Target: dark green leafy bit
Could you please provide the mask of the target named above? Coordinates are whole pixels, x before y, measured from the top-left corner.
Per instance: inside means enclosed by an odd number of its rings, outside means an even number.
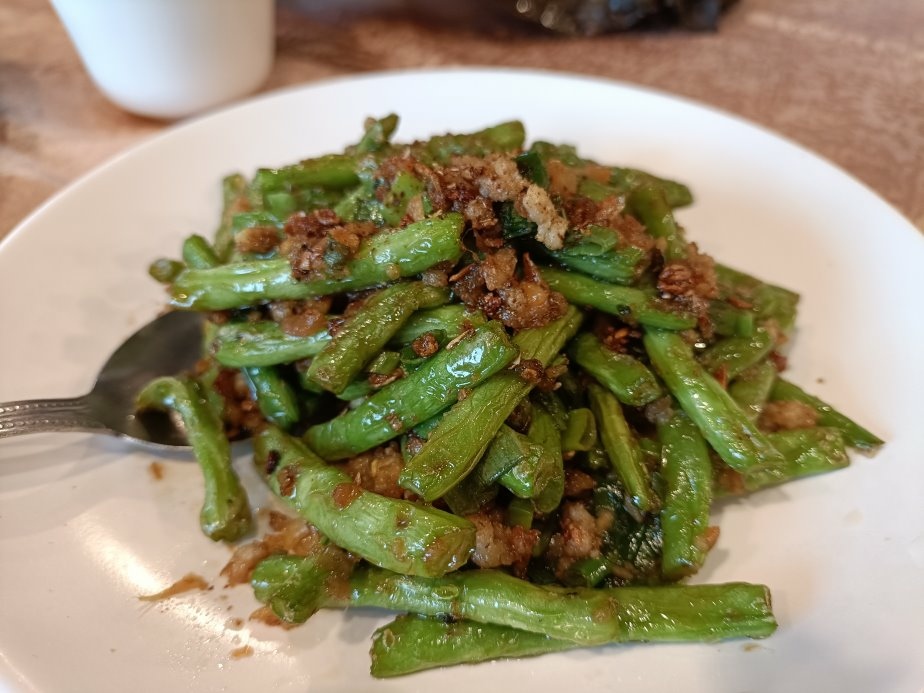
[[[607,579],[608,584],[617,585],[646,584],[659,584],[661,579],[662,532],[658,513],[650,514],[640,517],[624,487],[615,477],[610,477],[594,490],[593,501],[596,514],[607,511],[613,515],[612,525],[605,533],[602,552],[612,574]]]

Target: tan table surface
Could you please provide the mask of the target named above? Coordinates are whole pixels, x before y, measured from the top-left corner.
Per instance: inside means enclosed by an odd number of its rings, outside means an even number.
[[[265,91],[336,75],[383,69],[469,64],[541,68],[613,78],[692,98],[750,119],[790,138],[843,167],[886,199],[924,230],[924,31],[924,1],[914,0],[742,0],[725,15],[718,33],[652,32],[577,38],[552,36],[475,8],[471,19],[455,8],[451,17],[416,19],[402,7],[428,7],[428,2],[397,2],[349,4],[349,13],[317,0],[282,0],[277,17],[277,60]],[[0,239],[49,196],[108,158],[169,125],[126,114],[107,102],[93,87],[56,15],[45,0],[4,0],[0,7]]]

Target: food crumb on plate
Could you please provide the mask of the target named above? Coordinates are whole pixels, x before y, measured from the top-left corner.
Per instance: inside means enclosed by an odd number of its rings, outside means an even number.
[[[154,480],[162,480],[164,477],[164,467],[162,463],[158,461],[153,461],[149,466],[149,471]]]
[[[188,573],[163,590],[157,593],[149,595],[139,595],[138,599],[142,601],[154,602],[164,600],[180,594],[194,590],[207,590],[210,584],[200,575],[193,573]]]

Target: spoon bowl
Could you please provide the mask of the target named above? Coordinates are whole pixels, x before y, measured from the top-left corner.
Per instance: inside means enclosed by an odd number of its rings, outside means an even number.
[[[103,366],[91,391],[84,396],[64,399],[27,400],[0,404],[0,438],[43,432],[87,431],[114,435],[148,447],[176,449],[189,447],[185,431],[169,414],[155,411],[139,413],[135,411],[135,397],[147,383],[157,377],[174,375],[191,370],[201,356],[204,315],[196,312],[173,311],[161,315],[138,330],[119,346]]]

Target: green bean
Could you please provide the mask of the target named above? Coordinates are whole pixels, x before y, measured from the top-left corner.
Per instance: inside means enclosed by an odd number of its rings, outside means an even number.
[[[294,390],[280,375],[273,366],[243,367],[242,372],[251,394],[264,418],[282,428],[287,429],[293,426],[299,419],[299,406]]]
[[[536,426],[538,419],[534,418],[530,431],[534,437],[526,439],[529,446],[529,454],[522,456],[515,465],[511,467],[499,477],[498,482],[518,498],[529,499],[537,497],[557,475],[561,475],[561,456],[555,459],[554,450],[549,450],[536,439]],[[558,436],[558,432],[555,428],[555,435]]]
[[[221,263],[215,252],[206,239],[200,235],[194,234],[185,239],[182,246],[182,253],[183,259],[187,267],[198,269],[206,269],[216,267]]]
[[[264,197],[265,205],[269,213],[279,220],[285,220],[299,208],[299,201],[292,192],[284,191],[276,191],[274,192],[268,192]]]
[[[693,197],[689,188],[682,183],[654,175],[638,169],[619,167],[611,167],[610,183],[627,192],[633,189],[653,182],[662,190],[666,202],[672,208],[684,207],[693,203]]]
[[[168,258],[159,258],[149,265],[148,274],[156,281],[160,283],[167,284],[171,284],[185,267],[184,263]]]
[[[776,379],[770,394],[770,400],[774,401],[787,400],[799,401],[814,408],[819,415],[818,426],[832,427],[841,431],[848,446],[866,450],[871,450],[883,444],[883,440],[836,410],[832,406],[809,394],[794,384],[783,379]]]
[[[203,323],[202,340],[202,352],[207,355],[203,358],[203,368],[197,368],[195,380],[204,394],[208,405],[217,419],[223,422],[225,417],[226,400],[216,387],[217,380],[223,368],[210,353],[212,344],[218,331],[218,325],[208,319]]]
[[[309,428],[306,438],[310,446],[323,458],[329,460],[343,459],[386,442],[447,408],[458,399],[460,390],[472,387],[485,380],[509,364],[516,357],[516,350],[510,344],[502,325],[492,320],[450,349],[443,349],[413,373],[384,387],[347,413],[332,420]]]
[[[271,228],[281,232],[284,226],[284,219],[267,209],[261,209],[259,210],[251,210],[238,213],[232,217],[232,232],[236,236],[247,229],[254,228]]]
[[[291,266],[287,260],[275,259],[231,263],[217,268],[203,270],[187,269],[176,278],[171,289],[173,306],[201,310],[221,310],[246,306],[272,300],[297,300],[324,294],[319,282],[299,282],[292,278]]]
[[[340,566],[334,561],[327,561],[320,557],[313,555],[307,560],[297,556],[281,555],[273,555],[257,564],[251,574],[250,582],[258,601],[268,606],[282,621],[292,624],[302,624],[323,605],[323,593],[331,587],[332,578],[340,578]]]
[[[588,557],[577,561],[571,565],[564,580],[565,584],[591,588],[600,584],[605,578],[611,574],[611,569],[607,561],[601,557]]]
[[[390,678],[435,668],[509,658],[523,658],[578,648],[574,642],[495,624],[486,624],[465,620],[447,620],[413,614],[404,614],[375,631],[372,642],[370,674],[376,678]]]
[[[696,318],[691,314],[678,311],[660,304],[654,294],[637,288],[619,286],[602,282],[570,272],[544,267],[539,269],[541,275],[551,288],[563,294],[569,302],[576,305],[593,307],[603,312],[614,315],[627,322],[637,322],[647,326],[678,330],[688,329],[696,326]]]
[[[370,160],[361,167],[359,173],[361,184],[338,202],[334,210],[342,219],[350,221],[369,221],[378,226],[398,226],[406,215],[408,203],[415,197],[420,195],[426,201],[426,185],[413,174],[403,171],[397,174],[390,185],[382,185],[377,176],[377,165],[374,160]]]
[[[347,148],[348,153],[360,155],[377,152],[385,148],[389,144],[391,137],[399,124],[399,117],[395,114],[389,114],[380,119],[369,119],[365,126],[363,136],[356,146]]]
[[[635,283],[649,263],[649,257],[647,253],[633,246],[629,246],[622,249],[611,251],[601,256],[587,256],[575,254],[564,255],[564,251],[553,251],[546,253],[552,257],[561,265],[567,268],[584,274],[596,279],[622,285],[630,285]]]
[[[663,541],[662,556],[662,573],[668,580],[677,580],[695,573],[702,566],[709,548],[706,541],[712,497],[712,464],[707,445],[694,423],[686,416],[678,411],[667,422],[657,426],[662,448],[661,474],[665,485],[664,500],[660,515]]]
[[[579,196],[586,197],[598,203],[600,203],[609,198],[618,197],[624,193],[618,187],[589,178],[584,178],[579,181],[577,192]]]
[[[458,260],[461,253],[460,239],[464,224],[463,217],[455,212],[439,218],[432,218],[411,224],[402,229],[380,232],[364,240],[355,254],[343,267],[322,278],[299,282],[292,277],[288,261],[280,259],[243,262],[205,270],[186,270],[177,277],[172,288],[172,304],[178,307],[202,310],[220,310],[246,306],[272,300],[296,300],[353,290],[365,289],[419,273],[440,262]]]
[[[247,182],[242,174],[232,174],[222,179],[222,208],[220,224],[214,235],[214,251],[221,262],[227,262],[234,248],[231,224],[234,214],[240,211],[241,201],[247,194]]]
[[[769,330],[763,327],[758,327],[751,336],[745,337],[732,336],[721,339],[705,350],[700,356],[700,362],[709,372],[714,374],[722,372],[728,380],[734,379],[748,368],[764,360],[775,346],[775,339]]]
[[[795,429],[768,434],[768,438],[781,453],[785,461],[782,470],[782,477],[763,474],[759,471],[744,475],[745,486],[749,491],[811,475],[829,472],[849,466],[849,461],[842,432],[838,428],[828,427],[815,427],[813,428]]]
[[[273,191],[317,186],[338,190],[348,188],[359,182],[356,172],[358,165],[357,158],[349,155],[329,154],[277,169],[261,169],[257,171],[252,184],[253,188],[262,194]]]
[[[498,484],[485,485],[481,484],[479,479],[472,473],[444,495],[442,499],[454,514],[465,517],[478,512],[497,497],[499,490]]]
[[[429,502],[440,497],[471,472],[506,419],[533,387],[511,370],[499,373],[477,387],[463,400],[454,405],[441,420],[417,455],[407,463],[399,478],[399,482],[403,487],[413,491]],[[514,339],[515,346],[519,347],[521,359],[538,359],[545,367],[580,327],[581,314],[571,306],[564,316],[544,327],[521,330]]]
[[[572,409],[568,416],[566,426],[561,436],[561,447],[566,452],[585,452],[592,449],[597,444],[597,429],[595,419],[591,410],[586,408]]]
[[[608,389],[624,404],[636,407],[644,406],[662,395],[662,390],[655,377],[648,368],[637,359],[627,354],[617,353],[608,348],[591,333],[583,333],[571,341],[568,352],[571,358],[583,369]]]
[[[351,402],[355,400],[359,400],[373,393],[377,389],[365,378],[361,378],[350,383],[339,393],[335,396],[342,401]],[[323,392],[323,388],[315,386],[318,390]]]
[[[453,156],[461,155],[482,156],[496,152],[512,152],[522,149],[525,138],[524,125],[519,121],[508,121],[473,133],[440,135],[432,137],[426,141],[413,144],[407,149],[420,160],[444,164],[448,163]]]
[[[616,616],[617,604],[611,596],[600,590],[541,587],[496,570],[481,570],[456,573],[437,579],[424,579],[395,574],[380,570],[359,568],[350,578],[351,591],[348,598],[339,600],[339,606],[370,606],[435,615],[448,615],[480,622],[494,623],[545,634],[583,644],[601,644],[618,636],[620,628]]]
[[[756,421],[763,409],[778,376],[777,368],[770,360],[757,363],[745,370],[729,384],[728,389],[729,394],[751,420]]]
[[[596,419],[602,444],[605,451],[616,474],[625,487],[633,504],[642,514],[657,510],[657,499],[651,488],[650,476],[638,443],[627,423],[619,403],[613,394],[595,383],[590,383],[587,390],[590,403]]]
[[[561,441],[561,433],[556,424],[553,416],[540,404],[534,402],[531,422],[527,435],[531,441],[541,446],[544,454],[539,458],[542,464],[534,474],[521,478],[521,483],[530,493],[536,511],[547,515],[559,507],[563,495],[565,482]]]
[[[214,350],[214,357],[221,364],[230,367],[268,366],[281,364],[315,356],[330,342],[330,334],[326,328],[304,337],[287,334],[277,322],[261,321],[252,323],[228,323],[220,326],[211,345]]]
[[[612,468],[605,451],[600,447],[598,442],[598,445],[586,452],[583,458],[583,464],[592,471],[603,471]]]
[[[575,147],[571,145],[561,144],[555,144],[540,140],[532,142],[529,151],[537,153],[545,162],[552,160],[557,160],[566,166],[573,168],[585,166],[596,162],[579,157]]]
[[[532,442],[524,435],[504,424],[500,428],[475,469],[442,497],[455,514],[466,515],[476,512],[497,495],[497,482],[515,467],[536,464],[544,451],[542,447]]]
[[[478,467],[468,478],[476,474],[486,485],[496,483],[507,472],[526,461],[538,459],[543,451],[541,446],[531,441],[526,435],[522,434],[503,424],[498,431],[491,443]]]
[[[616,615],[620,604],[604,590],[542,587],[497,570],[462,571],[434,578],[404,575],[370,566],[358,566],[349,577],[347,588],[314,590],[298,582],[316,583],[320,576],[310,566],[318,560],[312,556],[272,556],[261,563],[259,594],[278,602],[291,594],[293,599],[305,594],[317,599],[316,606],[329,608],[374,607],[499,624],[536,632],[587,645],[602,644],[620,636],[620,625]],[[295,579],[292,566],[304,569]]]
[[[655,184],[662,189],[665,198],[671,207],[682,207],[692,203],[693,197],[688,187],[676,181],[659,177],[639,169],[623,167],[608,167],[610,174],[608,184],[599,183],[590,179],[584,179],[580,183],[593,182],[598,190],[605,188],[606,192],[599,198],[629,193],[632,189],[645,185]],[[556,159],[567,166],[574,168],[591,166],[600,167],[595,161],[578,157],[575,147],[568,145],[557,145],[541,141],[532,143],[530,151],[537,152],[545,161]],[[582,186],[578,192],[583,195],[589,196]]]
[[[602,591],[612,594],[618,606],[618,617],[623,627],[614,643],[628,642],[713,641],[740,637],[761,638],[769,636],[776,628],[767,587],[743,583],[728,583],[719,585],[614,588]],[[373,636],[371,674],[377,678],[395,677],[433,668],[498,659],[526,657],[578,648],[576,643],[542,634],[495,624],[479,623],[468,620],[448,620],[411,614],[402,616],[378,629]]]
[[[648,252],[631,245],[621,245],[619,234],[612,229],[595,225],[591,225],[569,243],[567,238],[563,250],[544,252],[563,266],[603,281],[626,285],[635,283],[647,267],[651,258]]]
[[[747,274],[718,263],[715,265],[720,297],[724,299],[733,296],[750,304],[757,318],[764,320],[772,318],[785,334],[790,332],[794,326],[799,295],[787,289],[767,283]]]
[[[210,407],[205,394],[197,383],[191,379],[166,377],[153,380],[144,387],[137,399],[137,409],[174,410],[183,421],[187,436],[203,475],[205,493],[199,521],[203,531],[212,540],[235,541],[251,530],[251,514],[246,493],[232,466],[230,447],[221,422]]]
[[[755,312],[751,309],[737,308],[722,300],[711,300],[709,306],[709,317],[713,325],[715,333],[724,336],[751,337],[755,329]]]
[[[759,469],[766,470],[770,473],[781,466],[782,458],[780,454],[716,380],[695,360],[689,347],[679,335],[667,331],[646,329],[643,342],[655,371],[659,374],[686,414],[692,419],[706,439],[727,465],[742,473]]]
[[[299,441],[270,426],[254,438],[255,464],[264,475],[274,493],[290,503],[295,510],[339,546],[381,567],[407,574],[436,577],[459,568],[467,561],[474,546],[475,527],[464,519],[439,510],[396,499],[381,496],[358,487],[348,474],[337,468],[326,464]]]
[[[544,407],[547,412],[551,415],[557,427],[564,437],[568,427],[571,410],[566,406],[556,391],[550,392],[539,391],[533,392],[532,396],[536,402]],[[563,386],[560,390],[564,390]]]
[[[447,339],[452,339],[468,329],[478,327],[486,323],[486,319],[481,311],[469,311],[464,304],[456,303],[428,309],[419,310],[413,314],[395,334],[392,339],[393,344],[409,344],[422,335],[431,332],[443,332]]]
[[[385,376],[392,374],[395,370],[401,366],[402,358],[399,352],[394,351],[382,350],[370,361],[366,367],[366,372],[370,374]]]
[[[427,286],[420,282],[406,282],[389,286],[372,295],[346,323],[335,336],[313,360],[307,372],[308,379],[323,388],[336,394],[341,392],[383,348],[414,311],[421,307],[430,307],[449,301],[448,291]]]
[[[648,233],[656,238],[665,240],[666,245],[663,255],[666,261],[670,262],[687,258],[687,245],[681,228],[677,225],[663,188],[658,183],[645,183],[632,189],[627,198],[627,205],[632,214],[644,224]]]
[[[510,526],[521,527],[525,529],[530,529],[534,518],[534,504],[528,499],[523,499],[514,497],[508,505],[507,512],[507,521]]]

